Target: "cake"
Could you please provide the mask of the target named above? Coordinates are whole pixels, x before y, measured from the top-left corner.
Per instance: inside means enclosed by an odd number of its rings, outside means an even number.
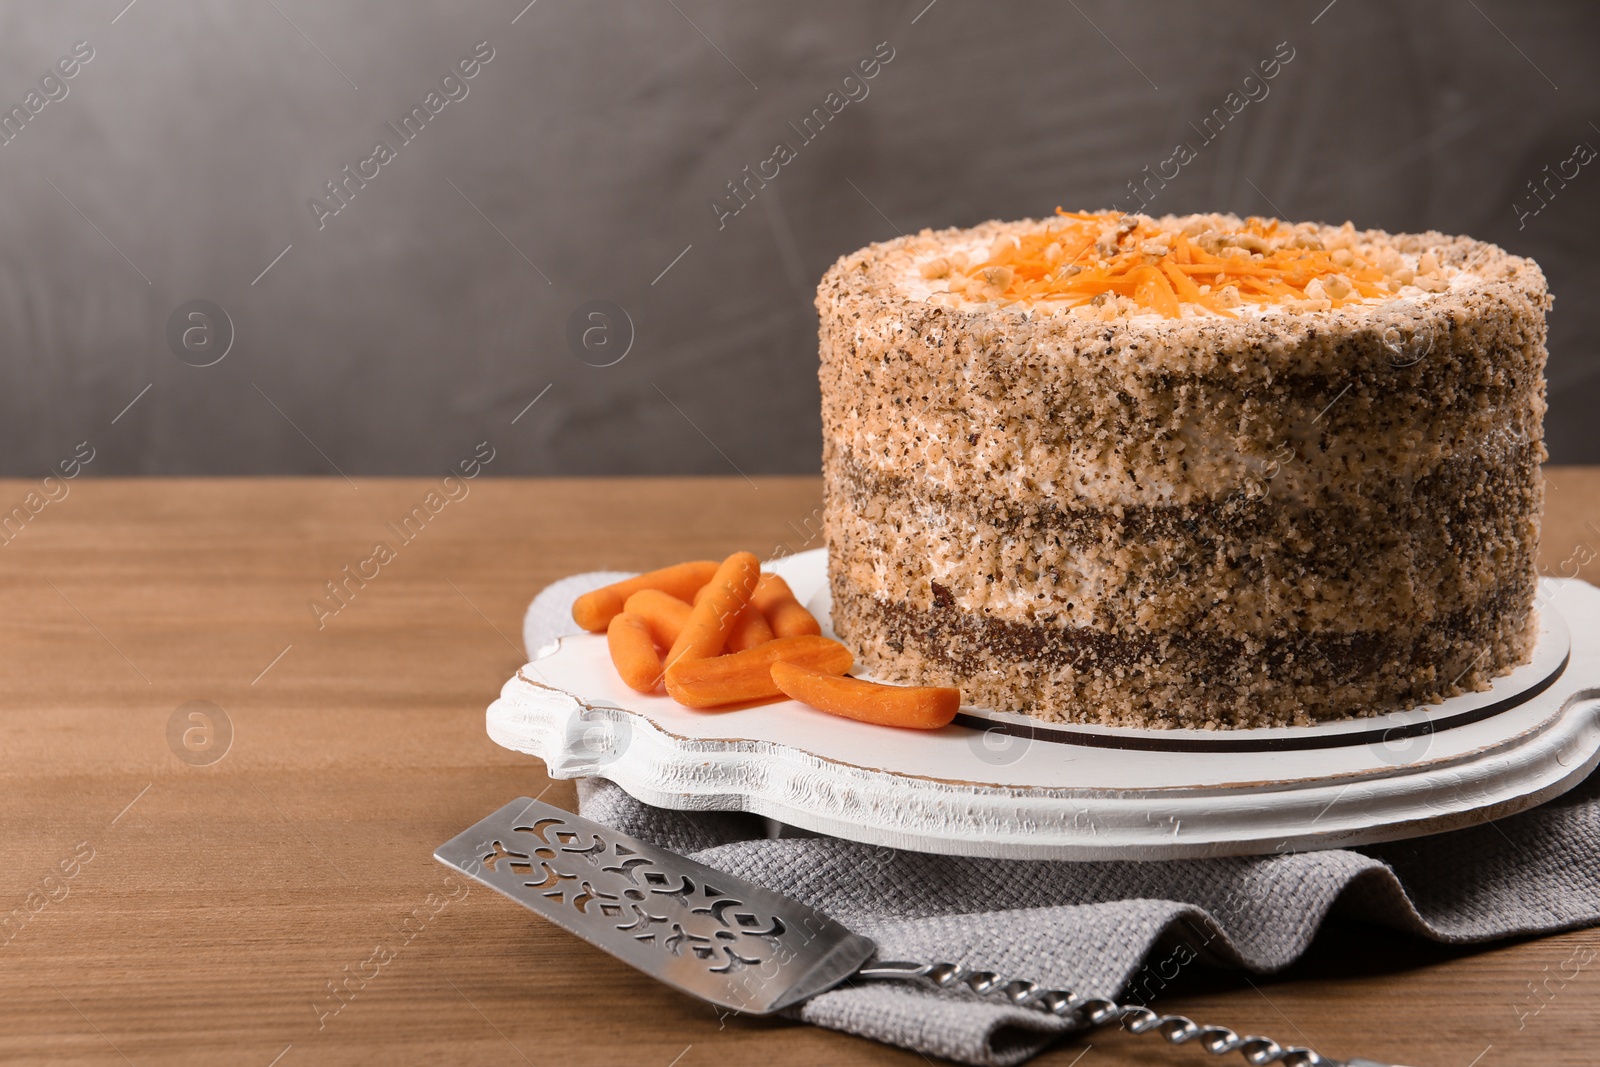
[[[966,702],[1049,720],[1151,728],[1239,728],[1296,725],[1382,713],[1478,689],[1529,658],[1537,632],[1535,559],[1542,499],[1546,283],[1536,263],[1469,238],[1210,215],[1156,217],[1058,211],[1056,217],[916,233],[844,256],[825,274],[818,291],[826,536],[834,629],[876,679],[962,688]]]

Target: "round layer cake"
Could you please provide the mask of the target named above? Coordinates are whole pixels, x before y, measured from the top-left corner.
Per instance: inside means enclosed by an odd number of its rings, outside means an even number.
[[[1480,688],[1529,657],[1536,631],[1535,564],[1542,496],[1546,284],[1537,264],[1481,242],[1437,233],[1398,234],[1221,215],[1170,217],[1058,213],[1057,217],[911,235],[842,257],[818,289],[826,509],[833,627],[876,678],[962,687],[966,702],[1055,720],[1146,727],[1256,728],[1375,714]]]

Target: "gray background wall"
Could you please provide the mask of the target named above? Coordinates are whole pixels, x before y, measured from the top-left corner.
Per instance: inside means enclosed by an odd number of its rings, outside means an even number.
[[[90,473],[439,473],[491,439],[497,474],[812,472],[820,450],[812,291],[838,255],[897,231],[1110,205],[1285,40],[1296,57],[1151,205],[1157,211],[1214,209],[1473,234],[1539,260],[1552,283],[1549,444],[1557,462],[1600,462],[1600,304],[1600,161],[1586,166],[1544,209],[1518,223],[1526,183],[1600,138],[1599,16],[1592,4],[1507,2],[1146,4],[962,2],[766,4],[681,0],[526,1],[80,0],[42,5],[12,0],[0,8],[0,109],[15,106],[75,41],[88,40],[96,55],[0,152],[0,474],[40,475],[86,439],[97,449]],[[306,202],[379,139],[481,40],[495,58],[320,231]],[[883,41],[895,56],[820,136],[721,229],[708,201],[757,162]],[[165,326],[175,307],[203,297],[226,309],[236,337],[221,363],[192,367],[169,351]],[[564,339],[574,308],[603,297],[625,308],[636,335],[625,359],[605,368],[580,361]]]

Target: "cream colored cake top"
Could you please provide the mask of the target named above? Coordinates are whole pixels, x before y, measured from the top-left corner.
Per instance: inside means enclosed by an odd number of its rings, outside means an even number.
[[[904,239],[892,277],[907,298],[969,309],[1012,305],[1094,321],[1115,321],[1145,317],[1234,319],[1338,310],[1427,301],[1432,294],[1471,290],[1491,256],[1462,257],[1456,240],[1437,235],[1408,235],[1404,241],[1381,231],[1357,231],[1348,221],[1341,227],[1221,214],[1153,217],[1115,212],[1070,213],[1059,210],[1055,219],[985,224],[969,230],[929,231]],[[1429,236],[1439,236],[1439,249],[1427,247]]]

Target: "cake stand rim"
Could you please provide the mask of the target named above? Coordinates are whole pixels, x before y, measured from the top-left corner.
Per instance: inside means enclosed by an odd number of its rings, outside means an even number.
[[[677,810],[741,810],[860,843],[944,854],[997,858],[1077,860],[1129,859],[1152,860],[1319,850],[1424,836],[1503,818],[1560,796],[1600,765],[1600,688],[1573,693],[1553,717],[1565,730],[1527,730],[1509,752],[1498,750],[1468,766],[1475,774],[1451,773],[1456,792],[1442,804],[1436,770],[1399,768],[1399,773],[1359,781],[1316,780],[1283,790],[1193,789],[1170,795],[1083,793],[1052,788],[961,784],[845,764],[773,741],[715,742],[674,736],[639,712],[591,703],[517,674],[487,713],[488,734],[497,744],[543,758],[552,778],[605,777],[641,801]],[[629,740],[612,759],[586,738],[575,743],[573,727],[586,722],[604,732],[623,729]],[[832,804],[817,804],[819,777]],[[891,789],[898,803],[884,806],[884,789]],[[1577,751],[1583,755],[1567,764],[1561,756]]]
[[[535,680],[541,659],[561,648],[559,640],[507,681],[486,714],[488,733],[497,744],[544,759],[553,778],[606,777],[645,803],[681,810],[742,810],[824,834],[873,845],[971,857],[1070,860],[1160,860],[1328,849],[1422,836],[1489,822],[1546,802],[1573,787],[1600,763],[1600,674],[1583,684],[1600,657],[1600,590],[1583,582],[1556,581],[1542,600],[1555,617],[1564,617],[1552,602],[1577,586],[1571,658],[1580,664],[1559,681],[1559,690],[1536,698],[1552,706],[1527,709],[1519,732],[1488,738],[1486,744],[1401,766],[1367,766],[1340,775],[1115,789],[955,781],[845,762],[809,751],[790,740],[719,739],[678,735],[647,712],[593,700]],[[1272,765],[1274,753],[1214,754]],[[1199,752],[1175,758],[1207,759]]]

